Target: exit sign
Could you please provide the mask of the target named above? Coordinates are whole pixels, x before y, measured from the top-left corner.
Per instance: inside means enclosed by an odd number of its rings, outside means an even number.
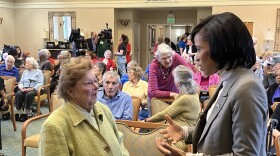
[[[175,24],[175,14],[171,13],[167,15],[167,24]]]

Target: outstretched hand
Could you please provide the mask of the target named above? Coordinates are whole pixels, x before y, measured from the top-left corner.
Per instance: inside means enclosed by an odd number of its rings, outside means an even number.
[[[173,147],[170,145],[165,141],[161,138],[157,137],[156,140],[156,144],[157,148],[160,152],[166,156],[185,156],[186,154],[185,152],[180,149]]]
[[[168,115],[165,115],[165,119],[166,119],[169,125],[166,129],[160,131],[161,134],[165,134],[164,135],[163,137],[169,141],[172,141],[172,143],[176,143],[182,139],[184,135],[184,133],[182,127],[181,127],[175,123],[174,122]]]

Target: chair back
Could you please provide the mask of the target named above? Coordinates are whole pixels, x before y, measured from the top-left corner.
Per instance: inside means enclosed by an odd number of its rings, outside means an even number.
[[[155,114],[164,110],[170,105],[168,104],[167,104],[159,99],[155,98],[154,97],[151,101],[151,111],[152,115],[156,115]]]
[[[117,126],[119,131],[123,133],[124,134],[124,138],[123,140],[124,146],[128,151],[130,155],[137,156],[141,156],[145,155],[146,156],[157,156],[162,155],[157,149],[155,139],[157,137],[162,137],[163,135],[159,133],[160,130],[165,129],[167,125],[152,123],[143,122],[139,121],[116,121]],[[138,128],[152,128],[155,129],[151,131],[146,133],[140,133],[136,132],[130,128],[131,125],[136,126],[138,125],[137,129]]]
[[[14,131],[16,131],[17,127],[16,129],[16,124],[14,112],[14,91],[16,80],[16,78],[12,76],[1,76],[1,77],[4,81],[5,88],[5,92],[7,97],[8,103],[10,105],[10,109],[9,110],[11,114],[11,118],[13,123]]]
[[[138,119],[139,110],[140,108],[142,99],[138,97],[134,96],[131,96],[132,100],[133,108],[133,119],[131,120],[137,121]]]
[[[4,80],[5,88],[5,93],[8,94],[15,92],[14,91],[15,84],[16,82],[16,78],[12,76],[2,76],[0,77]]]
[[[52,72],[49,70],[45,70],[43,71],[44,79],[44,84],[42,85],[46,85],[50,84],[51,76]],[[44,87],[45,91],[47,92],[48,91],[49,93],[49,87]]]
[[[280,156],[280,136],[277,136],[274,140],[275,147],[276,151],[276,156]]]
[[[18,80],[20,81],[23,73],[25,69],[26,68],[23,68],[19,69],[19,76],[18,74],[19,79]]]

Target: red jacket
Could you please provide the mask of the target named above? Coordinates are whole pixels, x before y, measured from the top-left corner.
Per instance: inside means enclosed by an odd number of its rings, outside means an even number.
[[[110,69],[112,66],[115,71],[116,67],[114,60],[110,58],[109,60],[108,58],[108,61],[106,65],[106,70],[109,71],[110,71]],[[99,60],[103,62],[104,58],[102,58]]]

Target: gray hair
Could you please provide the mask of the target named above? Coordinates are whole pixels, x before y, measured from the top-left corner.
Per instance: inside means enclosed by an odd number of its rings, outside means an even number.
[[[38,69],[39,67],[38,63],[35,58],[31,57],[27,57],[26,59],[26,63],[28,61],[32,63],[34,69]]]
[[[183,65],[178,65],[172,72],[172,74],[174,78],[174,83],[179,83],[179,87],[178,87],[180,94],[196,94],[196,84],[194,80],[193,79],[193,74],[192,70],[187,67]]]
[[[66,64],[70,62],[71,56],[70,52],[66,51],[61,51],[59,55],[58,54],[58,58],[59,56],[63,56],[61,57],[63,58],[60,63],[62,64]]]
[[[110,50],[106,50],[104,53],[104,58],[108,52],[109,54],[110,52],[110,57],[112,53]]]
[[[38,51],[38,55],[39,57],[42,56],[46,59],[47,59],[49,51],[48,49],[42,49]]]
[[[159,45],[158,44],[157,50],[155,54],[156,59],[160,62],[161,62],[161,58],[162,54],[171,54],[173,56],[175,53],[170,46],[164,43],[163,43]]]
[[[15,58],[11,55],[7,55],[7,57],[5,59],[5,63],[6,65],[8,60],[12,60],[14,64],[15,60]]]
[[[135,67],[139,66],[137,62],[135,60],[131,60],[127,65],[127,68]]]
[[[117,72],[113,71],[108,71],[104,73],[103,78],[103,84],[105,82],[107,77],[113,78],[117,78],[118,79],[118,83],[120,83],[120,78]]]

